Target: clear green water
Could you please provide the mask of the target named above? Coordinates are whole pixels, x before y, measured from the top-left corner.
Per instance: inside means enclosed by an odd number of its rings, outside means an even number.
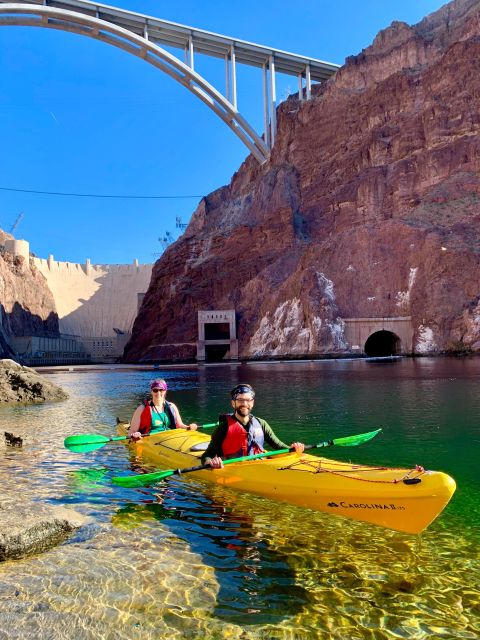
[[[403,638],[480,638],[480,426],[480,359],[420,359],[378,364],[354,361],[306,362],[213,366],[190,370],[77,372],[51,374],[51,379],[68,390],[72,398],[60,404],[0,409],[0,429],[31,432],[38,442],[25,449],[0,452],[1,503],[31,500],[66,505],[90,517],[90,524],[64,544],[38,556],[0,564],[0,638],[114,638],[137,639],[180,638],[317,638],[351,640]],[[122,444],[113,444],[88,455],[72,454],[62,447],[65,436],[88,431],[112,435],[116,416],[128,418],[142,397],[150,379],[161,375],[169,380],[170,398],[180,406],[184,419],[211,423],[219,413],[228,409],[228,390],[239,381],[249,381],[257,390],[256,413],[270,422],[282,439],[310,442],[384,427],[383,435],[355,449],[332,449],[333,458],[396,466],[417,464],[446,471],[457,480],[458,490],[443,515],[419,536],[410,536],[204,484],[185,476],[154,488],[129,490],[109,485],[108,477],[128,471],[136,463]]]

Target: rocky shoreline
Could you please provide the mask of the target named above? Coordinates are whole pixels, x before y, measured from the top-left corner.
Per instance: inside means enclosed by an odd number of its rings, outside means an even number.
[[[21,498],[11,501],[3,499],[0,508],[0,561],[15,559],[42,552],[64,541],[74,532],[87,523],[87,519],[75,511],[59,506],[49,506],[38,503],[26,503]],[[0,404],[30,404],[49,401],[60,401],[68,398],[68,394],[61,388],[46,380],[34,370],[23,366],[12,360],[0,360]],[[0,437],[0,451],[7,452],[9,448],[29,446],[36,442],[33,434],[3,432]]]
[[[66,399],[69,397],[65,391],[56,385],[46,380],[33,369],[21,365],[10,359],[0,360],[0,404],[26,403],[26,404],[51,401],[58,401]]]
[[[89,519],[70,509],[59,506],[51,506],[38,503],[25,503],[23,499],[9,500],[4,496],[0,506],[0,562],[5,560],[16,559],[43,552],[64,541],[80,528],[88,523]],[[35,443],[35,438],[29,434],[20,434],[5,432],[0,437],[0,451],[7,452],[9,448],[29,446]]]

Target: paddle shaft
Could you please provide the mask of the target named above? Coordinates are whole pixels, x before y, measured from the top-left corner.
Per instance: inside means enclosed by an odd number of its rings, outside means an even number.
[[[256,454],[230,459],[223,460],[223,466],[239,462],[260,459],[277,455],[290,453],[295,451],[294,447],[288,448]],[[171,470],[171,475],[180,475],[186,473],[212,468],[210,465],[203,464],[187,468]],[[334,444],[333,440],[328,441],[317,444],[305,445],[304,449],[306,450],[331,446]],[[142,478],[146,475],[154,475],[152,474],[143,474]]]
[[[131,487],[148,486],[173,475],[180,475],[186,473],[203,470],[208,468],[211,469],[210,465],[203,464],[187,468],[155,472],[133,476],[121,476],[112,478],[112,482],[120,486]],[[355,446],[372,438],[379,433],[380,429],[363,434],[330,440],[310,445],[305,445],[304,450],[328,447],[337,444],[341,446]],[[295,447],[291,447],[278,450],[265,452],[242,457],[224,460],[223,465],[260,459],[288,453],[295,451]]]
[[[121,486],[133,487],[144,486],[157,482],[173,475],[180,475],[186,473],[198,471],[213,468],[209,465],[203,464],[187,468],[170,470],[155,472],[133,476],[121,476],[112,478],[112,482]],[[250,455],[238,458],[228,459],[223,461],[224,466],[230,464],[268,457],[275,455],[289,453],[294,449],[283,449],[276,451]]]
[[[223,460],[223,465],[252,460],[260,459],[277,455],[290,453],[295,451],[295,447],[293,447],[283,449],[254,454],[237,458]],[[211,468],[210,465],[204,465],[199,465],[187,468],[172,470],[171,475],[182,475],[180,474]],[[308,450],[318,448],[329,447],[335,444],[334,439],[316,444],[305,445],[303,450]],[[146,475],[154,475],[152,474],[143,474],[142,478]]]

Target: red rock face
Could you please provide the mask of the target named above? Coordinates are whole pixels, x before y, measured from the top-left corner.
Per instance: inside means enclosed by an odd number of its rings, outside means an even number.
[[[345,338],[344,318],[411,317],[414,353],[467,350],[480,351],[480,301],[479,278],[480,246],[480,12],[477,0],[456,0],[413,27],[397,22],[379,34],[370,48],[351,58],[326,86],[317,88],[311,101],[301,103],[293,96],[278,108],[278,136],[270,161],[261,167],[249,156],[228,185],[203,199],[183,237],[170,247],[155,266],[151,283],[125,353],[128,361],[194,358],[198,309],[236,309],[240,357],[348,353],[352,347]]]

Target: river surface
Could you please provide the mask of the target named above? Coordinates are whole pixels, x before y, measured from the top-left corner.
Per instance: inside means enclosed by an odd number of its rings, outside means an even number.
[[[187,639],[253,638],[351,640],[480,638],[480,358],[423,358],[377,363],[354,360],[225,365],[147,370],[66,371],[47,374],[49,379],[68,390],[71,399],[58,404],[0,408],[0,430],[31,431],[37,442],[25,448],[0,452],[1,503],[25,500],[67,506],[89,517],[91,522],[65,543],[37,556],[0,563],[0,639]],[[421,535],[413,536],[244,494],[182,476],[151,488],[123,489],[110,484],[109,477],[131,472],[131,455],[123,443],[114,443],[89,454],[75,454],[63,448],[64,437],[78,433],[114,434],[116,417],[129,418],[155,376],[167,378],[170,398],[179,406],[185,421],[212,422],[229,407],[228,390],[238,382],[250,382],[257,391],[255,413],[268,420],[282,440],[312,442],[383,428],[381,435],[358,447],[328,449],[330,457],[357,462],[411,467],[416,464],[448,472],[457,482],[457,491],[443,514]]]

